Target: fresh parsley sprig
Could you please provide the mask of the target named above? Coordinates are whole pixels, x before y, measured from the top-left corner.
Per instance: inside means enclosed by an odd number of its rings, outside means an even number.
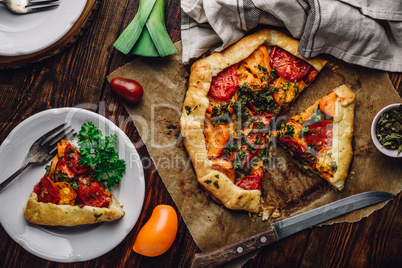
[[[78,135],[78,144],[80,148],[80,156],[79,163],[84,165],[91,166],[94,170],[94,175],[97,180],[100,181],[106,182],[109,188],[113,187],[119,184],[126,169],[126,165],[124,160],[119,158],[119,156],[115,149],[117,145],[117,135],[113,134],[103,138],[102,132],[91,122],[83,124]]]

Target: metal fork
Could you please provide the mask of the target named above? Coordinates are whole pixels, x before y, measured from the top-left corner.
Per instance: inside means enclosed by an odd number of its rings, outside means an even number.
[[[54,9],[58,7],[60,3],[60,0],[0,0],[0,4],[2,4],[6,6],[10,11],[16,14],[25,14],[44,11]]]
[[[31,147],[28,154],[28,159],[23,166],[6,180],[0,184],[0,192],[23,171],[30,165],[42,165],[46,163],[52,159],[55,155],[57,151],[57,143],[62,139],[69,138],[75,135],[74,130],[69,126],[65,127],[66,123],[64,123],[51,130],[36,140]]]

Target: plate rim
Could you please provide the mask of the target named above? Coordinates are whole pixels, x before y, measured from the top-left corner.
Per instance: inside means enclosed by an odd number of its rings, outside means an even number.
[[[134,227],[140,217],[145,201],[145,182],[143,166],[141,161],[138,161],[138,182],[141,186],[140,193],[140,198],[141,204],[138,204],[138,213],[134,217],[135,219],[128,225],[121,227],[130,227],[128,228],[121,228],[119,233],[124,233],[119,241],[112,243],[104,243],[110,246],[98,251],[97,253],[93,253],[86,257],[74,255],[64,258],[63,257],[57,258],[55,256],[51,255],[40,254],[29,246],[23,239],[20,239],[14,235],[10,234],[10,230],[2,223],[1,224],[6,233],[18,244],[30,253],[40,258],[55,262],[66,263],[79,262],[88,261],[99,257],[114,249],[116,247],[124,240]],[[69,112],[82,113],[86,116],[97,117],[108,125],[116,128],[112,133],[123,134],[122,138],[126,139],[125,145],[127,146],[127,140],[131,143],[132,148],[140,159],[139,153],[125,132],[109,119],[102,115],[85,109],[74,107],[63,107],[61,108],[54,108],[42,111],[34,114],[20,122],[7,136],[0,145],[0,155],[11,142],[14,136],[29,123],[49,113],[52,113],[57,115],[68,114]],[[27,221],[25,225],[31,225]],[[45,228],[40,226],[37,228]]]
[[[56,55],[60,53],[64,50],[69,47],[77,41],[83,34],[88,28],[94,17],[95,12],[99,9],[102,0],[86,0],[86,4],[83,10],[80,15],[75,22],[64,35],[61,36],[56,40],[47,46],[37,50],[38,51],[23,54],[15,55],[10,55],[0,54],[0,70],[4,69],[15,68],[19,68],[30,64],[35,63]],[[90,10],[85,14],[84,14],[86,10]],[[66,37],[71,34],[69,38]]]

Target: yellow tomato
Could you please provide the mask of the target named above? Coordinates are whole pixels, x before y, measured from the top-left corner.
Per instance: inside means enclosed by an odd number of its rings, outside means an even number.
[[[145,256],[152,257],[160,255],[166,252],[170,248],[174,241],[177,233],[178,225],[178,221],[177,214],[174,208],[168,205],[157,205],[154,209],[150,218],[141,229],[138,234],[133,246],[133,250],[138,253]]]
[[[58,205],[74,205],[77,195],[76,191],[72,188],[70,184],[66,182],[56,182],[55,184],[59,190],[60,196],[60,200],[58,203]]]

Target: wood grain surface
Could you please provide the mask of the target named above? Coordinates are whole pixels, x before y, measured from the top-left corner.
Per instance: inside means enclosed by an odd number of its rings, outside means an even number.
[[[150,158],[133,124],[123,106],[111,92],[105,76],[132,60],[113,48],[113,43],[132,19],[138,8],[138,0],[103,0],[93,15],[91,23],[75,43],[49,58],[17,69],[0,70],[0,143],[23,120],[34,114],[47,109],[61,107],[83,107],[99,113],[110,119],[124,131],[133,142],[143,159]],[[402,247],[402,224],[401,193],[396,198],[388,203],[384,208],[353,224],[345,223],[309,229],[265,247],[254,259],[248,261],[243,267],[400,267],[402,263],[400,251]],[[154,207],[159,204],[168,204],[175,206],[153,164],[144,167],[146,186],[144,207],[137,224],[122,242],[112,250],[104,255],[90,261],[75,263],[57,263],[42,259],[28,252],[10,238],[0,225],[0,258],[2,267],[189,267],[195,254],[201,252],[193,240],[180,215],[179,216],[179,230],[173,246],[163,255],[152,258],[142,256],[132,251],[132,246],[138,232],[150,216]],[[167,29],[173,42],[180,41],[180,0],[166,0],[165,16]],[[402,73],[390,73],[389,76],[396,90],[402,96]]]

